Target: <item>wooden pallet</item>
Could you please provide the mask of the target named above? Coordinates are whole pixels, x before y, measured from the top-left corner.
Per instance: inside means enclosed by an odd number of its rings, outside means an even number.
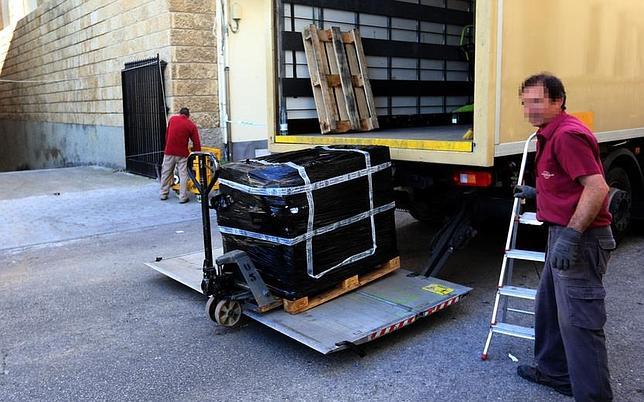
[[[375,106],[369,81],[366,60],[362,46],[361,38],[358,30],[354,29],[348,32],[343,32],[337,27],[325,30],[319,30],[315,25],[311,25],[302,32],[308,68],[312,85],[315,102],[322,134],[331,133],[341,133],[349,131],[369,131],[379,128]]]
[[[400,267],[400,258],[396,257],[381,265],[373,271],[360,275],[355,275],[346,279],[333,288],[311,297],[306,296],[292,301],[284,299],[284,310],[292,314],[297,314],[322,304],[360,287],[394,271]]]

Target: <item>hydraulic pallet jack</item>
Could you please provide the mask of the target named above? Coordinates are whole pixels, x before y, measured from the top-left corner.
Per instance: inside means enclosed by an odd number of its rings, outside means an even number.
[[[210,199],[210,193],[219,175],[219,165],[212,153],[194,152],[189,157],[188,166],[193,166],[196,157],[198,161],[199,175],[198,181],[195,172],[188,172],[200,193],[204,247],[204,254],[198,252],[161,260],[145,264],[207,296],[206,311],[209,317],[222,326],[231,327],[239,324],[244,315],[324,354],[350,348],[361,355],[360,345],[398,330],[460,301],[472,289],[423,274],[419,274],[401,268],[384,277],[311,309],[298,314],[291,314],[278,307],[284,302],[274,295],[246,253],[239,250],[232,250],[213,259],[213,254],[219,254],[222,250],[213,250],[211,238],[210,209],[214,209],[219,201],[215,198]],[[207,169],[211,169],[211,178],[208,182]]]

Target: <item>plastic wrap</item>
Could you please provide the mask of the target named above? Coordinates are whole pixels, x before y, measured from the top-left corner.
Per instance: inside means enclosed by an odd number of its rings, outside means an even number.
[[[391,166],[389,148],[380,146],[357,147],[332,146],[271,155],[261,158],[228,164],[223,167],[220,178],[221,194],[217,208],[217,221],[223,239],[224,251],[238,249],[247,252],[266,282],[273,291],[282,297],[293,299],[318,293],[353,275],[364,273],[397,256]]]

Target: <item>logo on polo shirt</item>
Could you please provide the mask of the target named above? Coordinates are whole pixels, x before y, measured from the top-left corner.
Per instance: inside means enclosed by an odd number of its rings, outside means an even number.
[[[546,170],[545,170],[541,172],[541,176],[547,180],[555,176],[556,175]]]

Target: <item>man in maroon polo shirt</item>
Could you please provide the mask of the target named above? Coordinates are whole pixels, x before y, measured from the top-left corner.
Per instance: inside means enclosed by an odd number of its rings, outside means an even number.
[[[535,367],[524,365],[518,367],[518,375],[529,381],[549,386],[562,394],[574,396],[577,401],[612,401],[612,395],[603,327],[606,320],[606,313],[604,304],[605,292],[602,281],[611,251],[616,246],[610,228],[611,216],[608,210],[608,186],[605,181],[597,140],[590,130],[579,120],[565,112],[566,95],[563,85],[558,78],[548,74],[530,76],[521,86],[520,95],[526,118],[537,128],[536,187],[518,186],[516,196],[523,198],[536,198],[538,219],[550,226],[545,264],[537,292],[535,316]]]
[[[173,116],[169,119],[166,135],[166,142],[164,152],[164,157],[162,166],[160,200],[166,200],[173,181],[175,166],[178,166],[180,182],[180,191],[179,195],[180,203],[185,203],[189,201],[189,197],[187,193],[187,182],[188,178],[187,169],[187,158],[189,155],[188,140],[192,141],[193,151],[200,151],[201,147],[199,135],[197,127],[189,118],[190,114],[189,109],[184,107],[180,111],[179,115]]]

